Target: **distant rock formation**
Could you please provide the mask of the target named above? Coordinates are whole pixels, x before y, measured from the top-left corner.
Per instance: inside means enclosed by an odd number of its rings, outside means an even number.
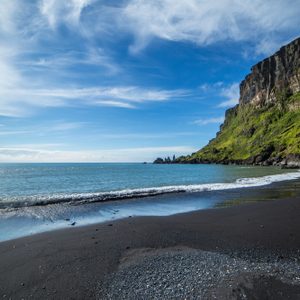
[[[284,167],[300,167],[300,37],[282,48],[273,55],[252,67],[251,72],[240,84],[240,95],[239,104],[225,112],[225,120],[215,138],[210,141],[205,147],[193,154],[177,158],[175,163],[211,163],[234,164],[273,165],[280,165]]]
[[[170,157],[162,158],[159,157],[152,163],[157,164],[168,164],[177,163],[177,161],[175,156],[174,154],[172,160]]]

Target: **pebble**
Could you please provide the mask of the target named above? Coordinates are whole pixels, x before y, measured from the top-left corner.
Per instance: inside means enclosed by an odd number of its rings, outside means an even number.
[[[99,282],[97,299],[218,299],[217,290],[221,285],[231,292],[235,288],[235,293],[240,295],[243,299],[251,299],[243,297],[244,291],[238,287],[235,279],[244,274],[251,274],[254,276],[263,276],[274,277],[288,284],[300,286],[300,264],[291,258],[286,260],[279,260],[277,255],[271,255],[263,257],[252,257],[252,255],[243,257],[236,257],[234,253],[230,254],[223,254],[215,252],[210,252],[192,249],[185,250],[163,250],[158,253],[149,251],[142,258],[134,259],[129,263],[121,264],[116,272],[111,275],[103,282]]]

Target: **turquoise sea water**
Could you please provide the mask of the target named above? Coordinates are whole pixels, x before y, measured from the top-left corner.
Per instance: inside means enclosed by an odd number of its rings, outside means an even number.
[[[94,163],[92,164],[0,164],[0,241],[43,231],[66,227],[75,222],[77,226],[81,225],[104,221],[136,215],[166,215],[211,207],[215,205],[217,200],[213,192],[267,185],[274,182],[300,178],[300,172],[296,171],[292,172],[275,167],[226,166],[218,165],[164,165],[142,164],[110,164]]]

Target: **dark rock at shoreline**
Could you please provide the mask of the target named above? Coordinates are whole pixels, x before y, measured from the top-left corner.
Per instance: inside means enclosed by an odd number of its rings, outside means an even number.
[[[164,158],[164,159],[160,157],[159,157],[156,159],[155,160],[153,163],[156,164],[172,164],[177,163],[177,161],[175,156],[174,154],[172,159],[169,157]]]
[[[211,164],[234,165],[242,165],[265,166],[279,166],[284,169],[300,169],[300,155],[291,154],[284,158],[279,157],[264,159],[264,156],[260,155],[251,157],[245,160],[231,160],[227,159],[221,160],[209,160],[197,158],[190,159],[189,161],[177,161],[172,164]],[[161,162],[155,162],[154,160],[154,164],[170,164],[163,161]]]
[[[165,163],[163,159],[162,158],[158,158],[152,163],[157,164],[164,164]]]

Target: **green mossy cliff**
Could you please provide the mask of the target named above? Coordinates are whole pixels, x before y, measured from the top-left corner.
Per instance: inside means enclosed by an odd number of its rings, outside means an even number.
[[[216,137],[206,146],[197,152],[187,156],[178,158],[177,163],[227,163],[270,165],[281,165],[291,167],[300,167],[300,37],[282,48],[272,56],[252,67],[251,72],[240,85],[240,97],[238,105],[226,111],[225,120]]]
[[[272,104],[259,108],[254,107],[250,104],[243,106],[239,105],[227,111],[225,121],[216,137],[206,146],[199,151],[189,156],[179,158],[177,162],[188,163],[238,163],[272,165],[270,164],[297,165],[300,157],[300,93],[287,98],[283,103]]]

